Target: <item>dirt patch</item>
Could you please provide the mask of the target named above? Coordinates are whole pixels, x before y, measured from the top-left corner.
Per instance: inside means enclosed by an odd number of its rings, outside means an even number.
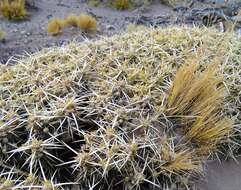
[[[1,18],[0,23],[0,27],[6,34],[6,43],[0,43],[0,59],[3,63],[10,57],[17,54],[22,54],[26,51],[29,52],[33,52],[44,47],[48,47],[62,44],[72,40],[81,41],[85,36],[81,32],[76,29],[68,29],[63,32],[62,35],[55,37],[48,35],[46,31],[46,26],[49,19],[58,17],[63,18],[72,13],[76,14],[85,13],[89,13],[96,17],[98,24],[98,30],[96,35],[87,36],[90,38],[97,38],[101,35],[111,35],[124,29],[127,24],[134,20],[129,18],[137,18],[141,15],[160,15],[174,14],[174,11],[169,7],[160,4],[160,3],[152,5],[149,7],[125,11],[120,11],[107,7],[99,7],[97,8],[88,6],[88,5],[77,0],[65,0],[59,1],[55,0],[51,1],[45,0],[37,0],[36,5],[37,9],[30,9],[31,16],[28,20],[20,22],[10,22]]]
[[[154,1],[151,5],[139,7],[131,10],[119,11],[109,7],[99,6],[101,7],[91,7],[87,4],[79,0],[39,0],[35,2],[35,8],[31,8],[29,11],[31,15],[26,21],[18,22],[10,22],[2,18],[0,20],[0,27],[6,34],[6,43],[0,43],[0,62],[4,63],[10,58],[15,55],[21,55],[27,52],[34,52],[44,47],[48,47],[57,45],[61,45],[70,41],[82,41],[86,36],[75,28],[65,30],[61,35],[54,37],[47,34],[46,30],[46,26],[49,20],[49,19],[58,17],[63,18],[72,13],[77,14],[84,13],[88,13],[96,17],[98,24],[98,30],[96,34],[87,36],[89,38],[97,38],[102,35],[111,35],[123,31],[129,23],[133,23],[156,26],[175,24],[200,24],[201,17],[207,7],[213,7],[213,5],[209,3],[208,4],[203,1],[194,1],[195,3],[191,8],[186,6],[178,6],[174,8],[161,4],[160,1]]]
[[[205,177],[199,185],[201,190],[240,190],[241,184],[241,179],[240,181],[241,175],[241,166],[240,162],[241,160],[240,157],[237,161],[231,160],[226,161],[221,163],[217,161],[214,161],[207,164],[206,171],[206,175]]]

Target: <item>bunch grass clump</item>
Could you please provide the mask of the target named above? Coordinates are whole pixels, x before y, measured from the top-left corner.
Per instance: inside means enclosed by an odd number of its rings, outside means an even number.
[[[92,16],[85,14],[81,14],[78,19],[77,21],[77,25],[81,30],[85,31],[96,32],[97,28],[97,24],[96,19]]]
[[[57,18],[50,20],[48,23],[47,28],[47,32],[52,35],[57,35],[61,33],[62,29],[63,28],[65,23],[64,22],[62,19]]]
[[[224,93],[224,86],[222,83],[223,78],[214,77],[215,70],[215,65],[211,65],[208,67],[206,72],[198,73],[197,75],[197,69],[198,65],[193,64],[185,66],[178,70],[175,76],[172,87],[169,94],[167,106],[167,113],[173,117],[177,116],[177,120],[181,120],[178,122],[184,123],[185,129],[182,130],[188,140],[196,143],[196,146],[206,147],[210,151],[212,151],[212,147],[216,148],[215,145],[217,141],[221,142],[223,137],[224,139],[227,134],[228,136],[231,129],[232,124],[231,120],[225,117],[220,112],[220,106],[223,100],[222,98]],[[189,127],[185,126],[188,125]]]
[[[73,43],[63,47],[46,49],[18,61],[16,65],[11,66],[3,65],[0,70],[0,172],[1,188],[18,189],[70,189],[74,187],[81,189],[189,189],[195,186],[195,179],[202,174],[204,160],[210,155],[214,154],[222,144],[230,142],[230,138],[233,133],[232,116],[236,125],[239,121],[237,117],[233,115],[233,111],[238,111],[237,99],[240,86],[238,82],[239,76],[235,74],[240,66],[239,51],[241,44],[233,34],[225,34],[206,29],[182,27],[182,28],[171,27],[164,29],[144,29],[94,41],[88,41],[78,44]],[[234,69],[232,79],[228,78],[230,69]],[[219,55],[220,61],[215,60]]]
[[[14,1],[7,0],[4,0],[0,1],[0,12],[3,16],[4,17],[10,20],[21,20],[25,18],[28,14],[25,7],[25,0],[12,0]]]
[[[5,38],[5,31],[4,33],[1,29],[0,32],[0,41],[3,41]]]
[[[78,16],[74,14],[71,14],[64,19],[62,19],[56,18],[49,21],[47,27],[47,32],[52,35],[57,35],[61,33],[63,28],[70,26],[74,27],[78,27],[81,31],[86,32],[92,32],[92,33],[96,32],[97,28],[97,22],[95,18],[87,14],[82,14]]]
[[[76,27],[78,26],[78,22],[79,18],[78,16],[74,14],[72,14],[68,15],[65,19],[65,25],[68,25]]]
[[[190,0],[160,0],[161,3],[171,6],[183,5],[187,4],[191,2]]]
[[[155,1],[151,0],[105,0],[107,1],[99,0],[89,0],[87,1],[90,6],[100,6],[104,5],[105,6],[109,6],[116,9],[121,10],[128,10],[137,7],[143,6],[147,6],[153,3]],[[174,6],[183,5],[189,6],[187,5],[192,4],[192,1],[188,0],[160,0],[159,2],[166,5],[176,7]]]
[[[131,5],[131,4],[130,0],[114,0],[113,3],[114,8],[121,10],[123,10],[130,9]]]

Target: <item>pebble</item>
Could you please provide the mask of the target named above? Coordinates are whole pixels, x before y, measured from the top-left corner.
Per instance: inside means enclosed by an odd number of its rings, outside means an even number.
[[[18,32],[18,30],[19,29],[15,28],[13,30],[14,33]]]
[[[48,20],[49,19],[53,17],[53,16],[54,15],[50,14],[46,16]]]
[[[24,29],[23,31],[20,31],[20,34],[24,35],[25,33]]]
[[[106,29],[111,30],[115,30],[115,27],[112,25],[108,25],[107,24]]]

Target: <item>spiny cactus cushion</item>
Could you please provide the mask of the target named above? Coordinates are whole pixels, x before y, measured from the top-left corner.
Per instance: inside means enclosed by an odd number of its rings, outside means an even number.
[[[211,30],[185,27],[179,28],[172,27],[164,29],[143,29],[108,38],[103,38],[97,41],[88,41],[78,44],[74,43],[67,46],[47,49],[18,60],[16,65],[1,65],[0,74],[0,143],[1,147],[0,156],[0,189],[43,189],[47,190],[60,189],[186,189],[195,187],[195,178],[202,174],[202,163],[211,154],[215,153],[221,144],[228,143],[236,125],[240,122],[238,106],[240,93],[240,55],[239,51],[241,44],[235,35],[218,33]]]

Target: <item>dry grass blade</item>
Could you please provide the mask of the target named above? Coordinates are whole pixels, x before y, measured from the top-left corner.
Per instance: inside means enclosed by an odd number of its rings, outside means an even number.
[[[10,20],[14,19],[19,20],[24,19],[28,14],[25,8],[25,0],[15,0],[11,1],[7,0],[2,0],[0,3],[0,11],[2,15],[6,18]]]
[[[47,28],[47,32],[52,35],[57,35],[61,33],[61,31],[65,24],[64,20],[56,18],[57,19],[53,19],[48,22]]]
[[[222,79],[216,76],[216,64],[211,65],[205,70],[201,72],[198,71],[198,65],[191,63],[180,68],[177,72],[173,81],[172,87],[169,92],[169,96],[167,102],[167,114],[178,117],[181,123],[180,125],[183,126],[183,130],[187,139],[192,142],[196,143],[200,146],[211,145],[215,148],[218,143],[227,138],[232,131],[232,121],[222,115],[221,111],[221,107],[224,102],[224,87]]]
[[[131,1],[129,0],[114,0],[113,2],[113,6],[117,9],[122,10],[129,9],[131,6]]]
[[[95,18],[89,15],[85,14],[81,14],[78,19],[77,25],[81,30],[85,31],[96,32],[97,28],[97,23]]]

